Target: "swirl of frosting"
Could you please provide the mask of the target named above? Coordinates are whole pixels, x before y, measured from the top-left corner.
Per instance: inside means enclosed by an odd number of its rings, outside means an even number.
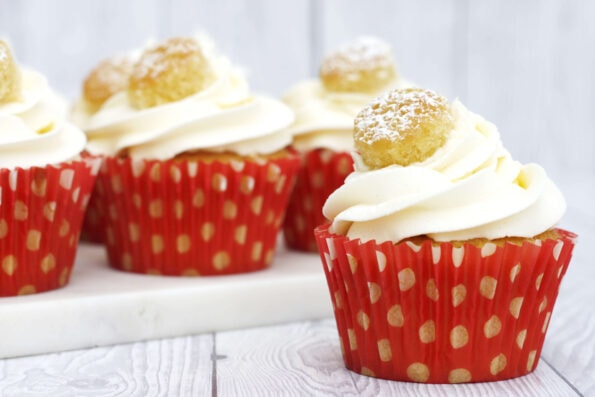
[[[40,73],[27,68],[16,66],[11,76],[2,76],[3,79],[18,79],[20,84],[16,84],[17,92],[0,100],[0,168],[6,168],[44,166],[48,164],[55,164],[76,158],[84,148],[86,141],[84,133],[80,130],[67,122],[67,103],[49,88],[47,81]],[[6,46],[0,46],[0,64],[12,60],[12,55]],[[0,84],[8,84],[3,80]]]
[[[536,164],[522,164],[512,159],[508,151],[503,147],[496,127],[478,115],[468,111],[458,100],[450,105],[455,124],[445,144],[425,160],[404,166],[392,165],[371,171],[358,156],[354,154],[356,170],[346,178],[345,184],[331,195],[324,206],[323,213],[332,223],[332,231],[358,239],[396,242],[411,237],[425,235],[437,241],[458,241],[479,238],[495,239],[505,237],[533,237],[555,226],[565,212],[565,201],[560,191],[548,177],[542,167]]]
[[[362,37],[346,44],[327,56],[322,63],[320,78],[301,82],[290,88],[282,99],[293,109],[297,117],[289,131],[294,138],[293,145],[298,151],[306,151],[318,148],[325,148],[337,151],[349,151],[353,149],[352,131],[354,118],[361,108],[381,92],[389,88],[403,88],[412,85],[397,75],[391,47],[382,40],[372,37]],[[366,68],[375,72],[375,85],[367,86],[360,81],[371,75],[357,75],[357,72],[367,72]],[[340,84],[347,84],[349,89],[341,89]],[[332,84],[325,83],[330,75]],[[377,70],[368,65],[377,65]]]
[[[214,75],[212,83],[195,93],[178,100],[140,109],[132,105],[129,93],[125,91],[118,92],[108,99],[99,109],[86,120],[84,128],[89,141],[86,149],[95,154],[116,155],[124,152],[134,158],[167,159],[182,153],[201,150],[215,152],[232,152],[240,155],[267,154],[277,151],[289,145],[291,137],[285,128],[294,121],[293,111],[281,102],[265,96],[251,94],[246,81],[240,70],[232,66],[228,59],[217,53],[212,43],[203,37],[197,39]]]

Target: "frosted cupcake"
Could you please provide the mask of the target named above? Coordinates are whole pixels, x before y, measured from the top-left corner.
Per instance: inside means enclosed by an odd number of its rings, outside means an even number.
[[[56,289],[68,283],[74,262],[81,224],[99,166],[99,160],[79,157],[86,143],[84,132],[66,122],[67,110],[66,102],[50,90],[45,78],[37,72],[19,65],[15,60],[7,43],[0,39],[0,296],[8,296],[28,294]]]
[[[89,141],[88,152],[105,156],[106,160],[98,178],[96,202],[103,217],[106,243],[110,264],[117,269],[136,272],[172,275],[204,275],[237,273],[262,269],[270,265],[274,254],[276,240],[299,161],[294,152],[288,149],[291,138],[286,129],[294,118],[292,111],[282,103],[266,96],[251,94],[243,75],[204,38],[172,38],[148,47],[134,60],[123,89],[117,90],[89,116],[85,128]]]
[[[128,82],[133,66],[139,55],[137,51],[127,54],[122,54],[105,59],[98,63],[89,73],[84,80],[81,97],[73,104],[70,114],[70,118],[74,124],[82,128],[86,127],[91,117],[98,112],[106,101],[116,94],[127,90]],[[107,214],[103,212],[104,208],[97,198],[98,194],[94,192],[88,205],[81,231],[81,240],[86,242],[99,243],[104,243],[105,226],[104,221]]]
[[[283,226],[284,235],[287,245],[294,249],[314,252],[317,250],[313,232],[314,228],[324,222],[322,207],[329,194],[342,184],[344,179],[353,169],[352,161],[350,153],[353,149],[352,130],[354,117],[361,108],[381,92],[393,87],[403,87],[409,85],[398,75],[391,47],[382,40],[371,37],[362,37],[343,46],[323,59],[320,69],[319,78],[299,83],[288,91],[283,99],[296,113],[296,120],[290,129],[293,138],[293,147],[301,153],[302,161],[295,188],[288,207],[288,213]]]
[[[316,235],[333,303],[346,366],[356,372],[382,378],[417,382],[448,383],[492,381],[520,376],[535,370],[560,284],[569,263],[576,235],[556,227],[565,210],[564,198],[539,164],[519,164],[503,147],[496,127],[467,109],[458,101],[451,103],[432,91],[417,89],[392,90],[371,102],[356,116],[354,131],[356,154],[355,170],[329,198],[324,207],[324,214],[332,222],[317,229]]]

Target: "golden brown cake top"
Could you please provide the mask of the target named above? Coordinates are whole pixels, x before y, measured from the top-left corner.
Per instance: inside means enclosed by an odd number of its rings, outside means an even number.
[[[132,106],[137,109],[142,109],[177,101],[203,90],[212,84],[216,78],[215,74],[199,42],[193,38],[177,37],[165,40],[145,50],[133,67],[129,82],[128,93]]]
[[[449,242],[455,247],[460,247],[466,244],[471,244],[480,248],[489,243],[499,246],[503,246],[506,244],[521,245],[525,243],[538,244],[538,241],[557,240],[561,237],[560,229],[554,228],[550,228],[543,232],[531,237],[505,237],[494,239],[480,238],[476,238],[465,240],[455,240]],[[429,239],[434,247],[443,243],[432,239],[426,235],[422,235],[420,236],[414,236],[400,241],[403,242],[410,242],[420,246]]]
[[[418,88],[394,89],[379,97],[362,109],[355,119],[354,126],[354,134],[355,148],[360,154],[364,163],[373,170],[395,164],[403,166],[422,161],[429,157],[446,142],[448,133],[454,128],[454,119],[447,99],[430,90]]]
[[[370,37],[363,37],[352,42],[325,57],[322,62],[319,73],[322,83],[328,91],[349,92],[378,92],[396,78],[397,74],[396,67],[391,48],[387,43],[379,39]]]

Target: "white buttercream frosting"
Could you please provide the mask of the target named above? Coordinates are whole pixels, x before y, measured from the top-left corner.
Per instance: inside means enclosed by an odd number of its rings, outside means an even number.
[[[346,152],[353,150],[353,141],[352,137],[353,121],[359,110],[382,92],[389,89],[409,87],[413,85],[396,75],[396,68],[391,46],[381,39],[370,36],[361,36],[350,42],[344,44],[324,58],[321,64],[320,74],[318,78],[300,82],[287,91],[282,99],[296,112],[296,120],[289,130],[294,137],[293,146],[299,151],[304,152],[320,148]],[[373,87],[361,81],[362,77],[361,73],[370,73],[378,79]],[[325,83],[326,79],[332,79],[331,85]],[[347,85],[352,88],[346,90]]]
[[[534,164],[522,164],[512,159],[509,153],[502,145],[498,131],[494,125],[466,109],[458,100],[451,105],[456,127],[451,131],[446,144],[425,161],[405,166],[394,165],[376,170],[368,170],[359,157],[354,153],[356,170],[345,179],[345,184],[331,195],[324,206],[323,214],[332,221],[331,231],[364,240],[391,241],[396,242],[409,237],[426,235],[437,241],[465,240],[475,238],[532,237],[553,227],[559,222],[566,208],[564,197],[540,165]]]
[[[218,152],[227,151],[243,155],[272,153],[289,145],[291,137],[285,128],[295,120],[291,109],[279,101],[266,96],[251,94],[242,72],[216,51],[212,44],[203,38],[198,38],[216,76],[215,82],[205,89],[181,100],[149,108],[139,110],[132,107],[127,92],[119,92],[107,100],[97,112],[87,117],[76,116],[78,120],[85,120],[84,128],[89,140],[87,148],[93,154],[116,155],[125,149],[132,158],[167,159],[184,152],[202,150]],[[79,104],[75,106],[75,112],[82,112],[85,108]]]
[[[67,122],[68,105],[63,99],[50,89],[44,76],[33,70],[21,66],[21,92],[17,99],[10,102],[0,103],[0,168],[7,168],[41,166],[49,164],[55,164],[76,158],[84,148],[86,141],[84,133],[80,130]]]
[[[353,140],[352,135],[354,118],[364,105],[370,102],[379,93],[344,92],[330,91],[326,89],[319,79],[312,79],[297,84],[288,90],[283,99],[294,111],[296,115],[295,123],[288,130],[294,138],[293,146],[299,151],[306,151],[318,148],[325,148],[337,151],[353,151]],[[397,78],[388,84],[386,88],[404,88],[412,85],[406,81]]]

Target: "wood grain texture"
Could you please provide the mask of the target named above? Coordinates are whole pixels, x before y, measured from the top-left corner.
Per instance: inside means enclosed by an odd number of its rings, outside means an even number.
[[[13,45],[18,60],[23,64],[28,65],[44,73],[53,87],[72,99],[79,94],[83,79],[91,68],[100,60],[111,55],[124,52],[142,45],[151,37],[160,37],[165,27],[161,18],[159,0],[129,0],[125,1],[113,0],[82,2],[75,0],[58,0],[50,2],[42,0],[28,0],[20,1],[0,0],[0,37],[7,37]]]
[[[576,387],[580,392],[587,396],[595,395],[595,305],[595,290],[592,285],[595,278],[595,269],[593,265],[592,244],[595,239],[595,216],[584,210],[593,207],[586,202],[590,196],[583,186],[584,195],[582,201],[577,201],[569,209],[564,220],[564,226],[578,234],[579,238],[571,263],[562,284],[548,331],[542,354],[543,359],[553,365],[557,371]]]
[[[270,0],[227,0],[214,2],[206,0],[111,0],[88,2],[73,0],[21,0],[0,0],[0,35],[10,39],[20,60],[44,72],[54,86],[71,98],[78,95],[83,77],[97,61],[112,54],[140,46],[148,39],[205,30],[237,64],[246,66],[253,89],[279,95],[295,82],[316,75],[322,56],[341,43],[362,34],[374,34],[385,38],[393,44],[402,75],[420,85],[432,88],[452,98],[459,97],[473,110],[485,116],[499,127],[505,144],[518,160],[540,162],[556,180],[563,180],[571,172],[587,170],[591,176],[595,168],[595,135],[591,133],[595,115],[591,110],[595,97],[595,52],[588,50],[595,47],[595,3],[581,0],[530,0],[522,2],[491,0],[476,2],[465,0],[425,0],[414,2],[403,0],[340,0],[285,2]]]
[[[83,2],[75,0],[57,0],[50,2],[39,0],[27,0],[20,2],[0,0],[0,37],[8,37],[14,47],[19,61],[44,72],[53,86],[72,99],[79,94],[82,81],[90,69],[101,59],[143,46],[150,39],[206,32],[233,62],[245,68],[252,87],[256,90],[278,95],[296,81],[307,77],[309,69],[309,2],[284,3],[271,0],[242,0],[212,1],[172,0],[168,1],[148,0],[114,0]]]
[[[577,396],[576,392],[544,362],[540,363],[534,373],[510,381],[461,385],[429,385],[381,380],[359,375],[345,369],[341,356],[334,319],[320,321],[297,323],[266,328],[218,333],[216,337],[216,354],[226,357],[217,361],[217,390],[219,396],[283,395],[294,396],[310,395],[355,396],[363,395],[434,396],[563,396]]]
[[[213,339],[212,335],[203,335],[98,348],[47,355],[10,359],[0,361],[0,397],[26,397],[49,396],[59,397],[82,396],[139,396],[202,396],[211,394],[211,382]]]
[[[455,0],[441,1],[426,0],[414,2],[403,0],[395,1],[391,0],[357,1],[329,0],[321,3],[320,10],[322,14],[320,33],[322,45],[317,56],[319,60],[327,53],[343,43],[360,35],[375,35],[388,41],[393,47],[401,75],[416,84],[434,89],[450,97],[464,95],[456,85],[458,70],[464,48],[459,46],[459,35],[466,33],[460,29],[459,12],[460,3]]]
[[[510,380],[498,382],[452,385],[432,385],[398,382],[393,382],[370,378],[354,374],[359,395],[387,395],[419,397],[430,396],[444,397],[473,396],[493,397],[508,396],[547,397],[574,397],[579,395],[548,366],[541,361],[535,371],[527,376]]]
[[[347,395],[353,395],[356,391],[351,378],[343,366],[338,345],[338,336],[333,322],[329,321],[307,322],[281,326],[248,330],[240,332],[227,332],[217,333],[216,346],[217,355],[226,357],[217,361],[217,390],[219,396],[246,395]]]
[[[595,15],[595,3],[579,1],[535,0],[520,2],[490,0],[479,2],[469,2],[468,55],[468,106],[499,126],[504,144],[519,161],[526,162],[539,162],[556,178],[562,179],[568,170],[595,169],[592,154],[595,147],[595,141],[591,126],[595,124],[595,116],[591,106],[595,100],[595,82],[592,71],[595,64],[595,53],[584,49],[594,47],[595,27],[589,22]]]
[[[281,2],[273,0],[238,0],[208,1],[170,0],[170,6],[165,10],[168,14],[169,35],[178,35],[201,30],[212,36],[215,41],[225,54],[229,56],[235,64],[242,66],[246,69],[251,86],[254,90],[279,95],[293,83],[307,77],[310,63],[309,33],[310,29],[309,16],[309,5],[307,1],[291,2]]]
[[[15,396],[184,396],[211,395],[213,340],[216,344],[216,396],[314,395],[353,396],[365,395],[436,396],[572,396],[579,395],[542,361],[534,373],[524,377],[504,382],[461,385],[428,385],[380,380],[359,375],[345,369],[341,358],[334,319],[297,323],[279,326],[220,333],[214,338],[210,335],[178,338],[7,360],[0,361],[0,396]]]

